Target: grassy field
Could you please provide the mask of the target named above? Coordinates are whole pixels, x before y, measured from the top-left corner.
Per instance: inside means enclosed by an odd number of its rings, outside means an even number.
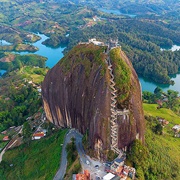
[[[142,167],[144,174],[144,178],[141,177],[141,179],[151,180],[155,179],[162,180],[166,179],[171,180],[171,179],[175,180],[179,180],[180,178],[180,170],[179,172],[180,166],[180,138],[176,138],[173,136],[173,132],[172,127],[174,124],[180,124],[180,117],[176,115],[173,111],[170,110],[165,108],[157,109],[157,105],[153,104],[143,104],[144,110],[146,116],[160,117],[164,118],[169,121],[169,124],[163,128],[163,135],[158,135],[153,132],[152,128],[153,122],[147,121],[146,122],[146,126],[145,143],[148,148],[149,153],[147,161],[146,161]]]
[[[81,166],[79,157],[77,156],[73,163],[71,164],[67,170],[65,175],[64,180],[70,180],[71,179],[73,174],[77,174],[77,173],[81,172]]]
[[[146,146],[148,147],[149,153],[147,161],[145,163],[143,171],[144,171],[145,179],[148,180],[156,179],[161,180],[167,179],[169,180],[173,179],[174,180],[179,180],[180,178],[180,170],[179,172],[180,166],[180,138],[176,138],[172,136],[165,134],[167,135],[157,135],[150,130],[148,126],[147,128],[145,137],[146,141]]]
[[[48,70],[48,69],[43,68],[39,68],[27,66],[23,67],[22,67],[19,73],[25,75],[25,76],[30,78],[34,83],[39,84],[44,80],[44,76],[45,76]]]
[[[35,180],[33,179],[40,180],[52,180],[57,171],[59,167],[61,152],[62,149],[61,144],[63,143],[65,134],[66,134],[67,130],[59,130],[61,131],[55,133],[51,136],[40,140],[34,141],[31,143],[29,147],[27,147],[21,146],[12,150],[7,151],[3,157],[3,161],[0,165],[0,180],[20,180],[18,179],[25,180]],[[12,168],[9,164],[13,164]]]
[[[156,117],[161,117],[167,120],[173,124],[180,124],[180,116],[176,115],[172,110],[164,108],[157,109],[158,105],[156,104],[145,104],[144,102],[143,106],[145,114],[146,115]]]

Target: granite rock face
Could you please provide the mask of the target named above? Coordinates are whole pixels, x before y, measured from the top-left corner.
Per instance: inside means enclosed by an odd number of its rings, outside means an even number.
[[[110,77],[107,64],[105,60],[108,56],[105,52],[107,47],[101,47],[90,44],[83,45],[78,45],[71,50],[65,57],[48,72],[42,84],[42,94],[45,112],[49,121],[60,127],[70,127],[78,129],[83,134],[87,133],[88,135],[89,148],[94,150],[94,155],[100,158],[106,158],[107,154],[110,149],[111,140],[110,137],[110,120],[111,112],[110,108],[111,100],[111,94],[109,86],[110,82],[109,81]],[[119,131],[118,146],[121,148],[128,147],[135,138],[137,138],[144,141],[144,118],[141,99],[141,92],[138,78],[130,62],[124,54],[124,60],[129,66],[131,73],[131,89],[128,106],[131,112],[131,114],[127,121],[121,120],[122,117],[118,117]]]

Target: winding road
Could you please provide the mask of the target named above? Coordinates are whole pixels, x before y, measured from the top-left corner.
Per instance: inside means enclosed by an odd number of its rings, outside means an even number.
[[[63,180],[64,175],[65,175],[67,164],[67,160],[66,145],[71,142],[71,138],[75,137],[74,138],[76,139],[75,143],[76,141],[76,146],[78,153],[80,157],[83,157],[84,151],[82,145],[82,135],[75,130],[76,129],[71,129],[67,134],[65,138],[62,150],[61,160],[60,167],[54,178],[54,180]],[[83,158],[84,163],[86,160]]]
[[[107,173],[104,172],[104,167],[102,167],[102,165],[103,164],[98,161],[93,160],[88,156],[86,155],[84,150],[83,148],[82,141],[82,137],[83,137],[77,130],[73,129],[71,129],[67,134],[65,138],[62,150],[61,160],[60,165],[60,167],[55,176],[53,180],[63,180],[65,173],[66,173],[67,161],[66,145],[71,142],[71,138],[75,137],[75,142],[78,154],[79,154],[81,164],[82,168],[83,169],[87,169],[92,173],[102,176],[105,176],[103,175]],[[95,165],[97,165],[102,168],[102,171],[99,171],[101,170],[95,168]],[[87,165],[87,161],[89,162]]]

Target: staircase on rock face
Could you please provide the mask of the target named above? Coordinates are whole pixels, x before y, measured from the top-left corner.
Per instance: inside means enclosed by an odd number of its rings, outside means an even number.
[[[107,65],[108,63],[108,68],[110,75],[111,78],[110,79],[111,98],[111,116],[110,120],[111,136],[111,150],[120,155],[119,156],[123,155],[122,154],[122,152],[118,147],[118,128],[117,117],[120,116],[125,116],[123,117],[129,116],[129,110],[122,110],[124,111],[117,109],[116,105],[117,103],[116,97],[117,99],[117,93],[116,95],[117,90],[115,88],[114,76],[111,61],[109,55],[108,58],[106,61]]]

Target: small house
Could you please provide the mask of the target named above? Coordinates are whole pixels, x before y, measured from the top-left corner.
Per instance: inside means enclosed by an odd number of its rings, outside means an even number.
[[[5,136],[3,139],[3,141],[9,141],[9,136]]]
[[[36,140],[40,139],[45,136],[47,135],[43,132],[37,132],[33,134],[32,140]]]
[[[175,132],[179,132],[180,130],[180,125],[176,125],[172,128]]]
[[[161,124],[163,126],[170,124],[168,123],[170,122],[162,118],[159,118],[158,120]]]

